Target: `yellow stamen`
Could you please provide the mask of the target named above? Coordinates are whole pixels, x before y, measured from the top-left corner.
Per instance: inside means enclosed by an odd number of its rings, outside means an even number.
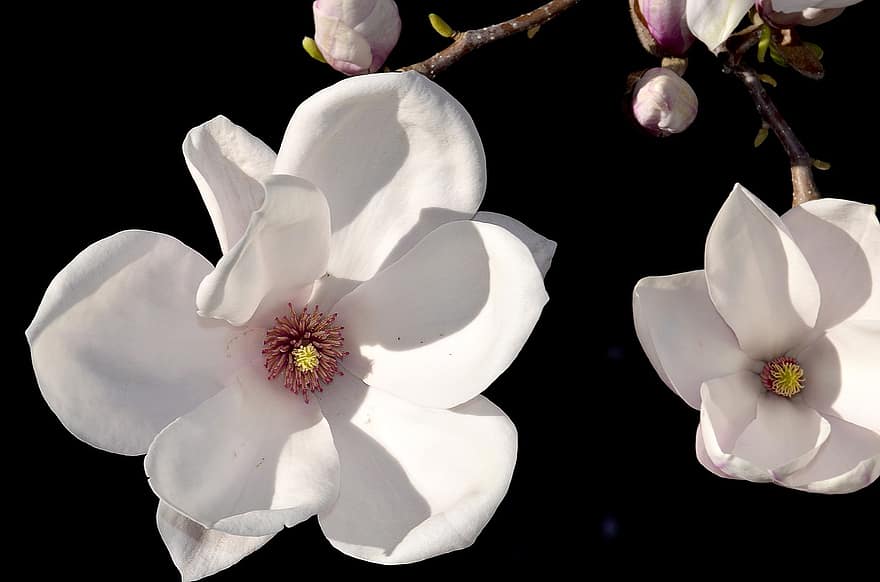
[[[302,372],[310,372],[318,366],[319,360],[319,354],[314,345],[308,343],[308,345],[297,348],[292,351],[295,367]]]

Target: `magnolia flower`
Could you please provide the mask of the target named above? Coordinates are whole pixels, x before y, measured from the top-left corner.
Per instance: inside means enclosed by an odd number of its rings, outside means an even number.
[[[806,203],[780,217],[738,184],[714,220],[705,247],[705,270],[640,280],[635,288],[633,302],[635,327],[642,346],[662,380],[687,403],[701,412],[696,438],[697,457],[706,468],[720,476],[776,484],[812,492],[847,493],[867,486],[880,475],[880,281],[880,229],[874,207],[843,200],[825,199]]]
[[[739,24],[754,4],[756,0],[687,0],[687,22],[693,34],[711,49],[715,50],[726,40]],[[773,0],[773,10],[784,13],[797,13],[810,9],[833,9],[846,7],[857,3],[862,0]]]
[[[325,60],[335,69],[348,75],[356,75],[378,71],[398,41],[401,28],[401,23],[397,6],[393,0],[316,0],[313,4],[313,9],[315,24],[315,42]]]
[[[547,299],[542,274],[549,266],[555,245],[507,216],[476,212],[485,189],[485,157],[476,129],[464,108],[441,88],[416,73],[373,75],[348,79],[309,98],[295,111],[277,157],[265,144],[221,116],[191,131],[184,142],[184,156],[207,206],[224,254],[215,267],[175,238],[148,231],[124,231],[89,246],[54,278],[27,333],[39,387],[51,408],[74,435],[100,449],[128,455],[144,454],[149,483],[160,499],[158,528],[185,581],[201,578],[232,565],[283,529],[316,515],[329,543],[348,555],[379,563],[408,563],[465,547],[473,542],[506,493],[516,459],[517,433],[508,417],[480,393],[511,363],[531,332]]]
[[[698,109],[698,98],[689,84],[676,73],[666,68],[658,67],[646,71],[634,87],[632,103],[633,114],[639,125],[656,136],[667,136],[682,132],[692,124],[696,117]]]

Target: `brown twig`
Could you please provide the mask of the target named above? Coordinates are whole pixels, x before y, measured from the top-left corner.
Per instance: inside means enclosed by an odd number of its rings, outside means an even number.
[[[470,30],[456,33],[453,37],[454,41],[450,46],[425,60],[399,69],[401,71],[415,71],[432,79],[458,61],[467,54],[488,44],[545,24],[566,10],[577,4],[580,0],[552,0],[539,8],[517,17],[497,24],[474,30]]]
[[[726,71],[736,76],[744,85],[748,91],[759,113],[764,121],[780,141],[789,157],[793,190],[792,207],[796,207],[805,202],[819,198],[820,194],[813,178],[812,166],[813,160],[764,88],[761,80],[755,70],[739,61],[732,59],[732,63],[728,64]]]

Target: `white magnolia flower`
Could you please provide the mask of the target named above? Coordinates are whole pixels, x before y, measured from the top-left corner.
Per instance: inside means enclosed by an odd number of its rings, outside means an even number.
[[[158,528],[185,580],[198,579],[232,565],[283,529],[316,514],[327,539],[343,553],[373,562],[405,564],[471,545],[506,493],[516,459],[517,433],[509,418],[480,393],[511,363],[531,332],[547,299],[542,279],[556,245],[507,216],[477,212],[485,187],[485,157],[476,129],[464,108],[441,88],[415,73],[353,77],[314,95],[295,111],[277,157],[266,145],[221,116],[191,131],[184,142],[184,155],[211,215],[224,255],[215,267],[173,237],[146,231],[124,231],[89,246],[54,278],[27,333],[39,387],[55,414],[75,436],[101,449],[128,455],[143,455],[151,486],[160,498]]]
[[[738,184],[715,219],[706,243],[705,270],[643,279],[635,287],[633,303],[635,324],[640,343],[663,381],[691,406],[701,411],[696,438],[697,457],[706,468],[720,476],[775,483],[800,490],[829,493],[847,493],[867,486],[880,475],[880,285],[880,229],[874,207],[842,200],[826,199],[808,202],[780,217]]]
[[[692,33],[712,50],[717,49],[733,32],[754,4],[756,0],[687,0],[687,21]],[[787,13],[801,12],[811,8],[818,9],[828,9],[841,8],[855,4],[862,0],[773,0],[773,8],[777,11]]]

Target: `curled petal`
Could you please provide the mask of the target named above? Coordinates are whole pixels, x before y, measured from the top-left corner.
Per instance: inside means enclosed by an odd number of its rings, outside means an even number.
[[[202,579],[230,567],[261,547],[271,539],[272,535],[254,537],[238,536],[215,530],[207,529],[177,512],[160,500],[157,512],[157,524],[160,535],[170,554],[173,562],[179,571],[183,582],[188,582]]]
[[[746,15],[750,7],[754,4],[754,0],[688,0],[686,13],[688,26],[693,34],[711,50],[716,50],[730,35]]]
[[[184,141],[183,148],[184,158],[203,199],[215,228],[222,252],[226,253],[242,236],[248,224],[251,214],[262,205],[264,194],[263,182],[269,177],[275,162],[275,153],[261,141],[223,116],[219,116],[189,131]]]
[[[827,417],[831,427],[830,436],[813,460],[804,468],[786,478],[783,485],[807,491],[825,493],[849,493],[868,486],[880,476],[880,435],[874,432],[833,417]]]
[[[272,176],[266,183],[265,201],[259,211],[254,212],[244,235],[229,252],[222,257],[214,270],[201,282],[196,299],[199,314],[206,317],[223,319],[234,325],[245,325],[261,306],[266,314],[279,314],[286,302],[304,303],[311,289],[311,284],[325,273],[329,253],[330,217],[326,199],[314,186],[303,180],[289,176]]]
[[[542,275],[546,276],[551,264],[557,247],[557,243],[539,234],[521,222],[511,217],[498,213],[482,211],[476,213],[473,220],[503,227],[517,237],[529,248]]]
[[[275,172],[306,178],[323,192],[329,202],[333,232],[328,272],[337,278],[363,282],[407,252],[427,234],[448,221],[473,218],[484,193],[486,181],[485,155],[473,121],[461,104],[439,86],[416,73],[388,73],[349,78],[319,92],[302,103],[293,116],[280,149]]]
[[[827,420],[810,408],[799,402],[782,398],[763,389],[756,374],[745,372],[707,381],[701,389],[702,401],[700,426],[707,455],[714,466],[727,475],[755,482],[780,481],[808,464],[815,456],[830,433],[830,426]]]

